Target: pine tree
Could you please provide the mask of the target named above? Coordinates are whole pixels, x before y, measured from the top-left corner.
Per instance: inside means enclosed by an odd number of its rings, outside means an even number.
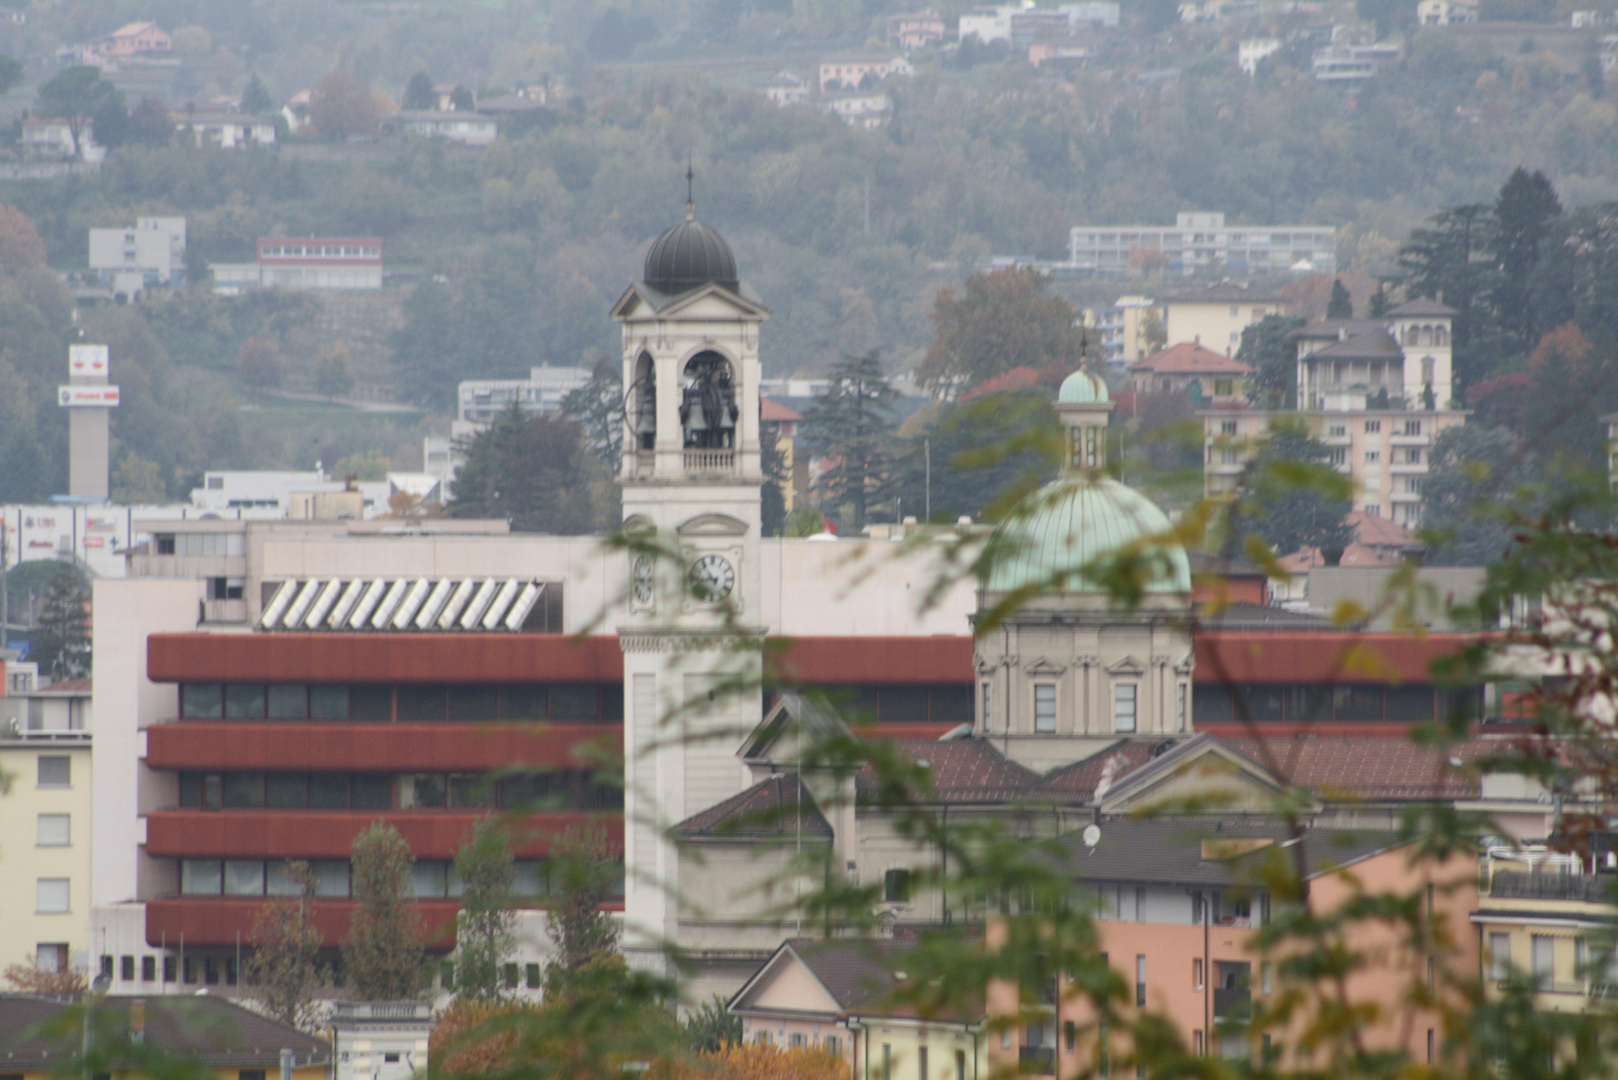
[[[893,421],[892,410],[899,397],[882,371],[879,349],[860,356],[845,356],[832,367],[828,388],[806,409],[802,426],[804,450],[832,461],[819,480],[821,506],[846,515],[846,523],[855,534],[864,528],[870,506],[881,498],[890,464]]]
[[[245,113],[257,115],[273,110],[275,106],[274,100],[258,75],[252,74],[241,95],[240,108]]]
[[[1296,404],[1296,342],[1292,335],[1305,324],[1302,317],[1271,315],[1243,329],[1236,359],[1255,369],[1248,383],[1248,399],[1258,408],[1271,409],[1290,408]]]
[[[1563,212],[1552,182],[1541,172],[1530,173],[1518,166],[1501,187],[1495,205],[1496,228],[1493,239],[1493,250],[1500,276],[1494,291],[1494,304],[1503,328],[1514,346],[1525,351],[1532,345],[1538,332],[1550,328],[1536,326],[1531,294],[1533,275],[1552,224]]]
[[[515,864],[506,831],[495,819],[484,818],[475,823],[473,831],[456,855],[453,869],[462,886],[460,919],[457,932],[458,958],[455,984],[459,997],[488,1001],[501,996],[501,966],[515,947],[515,918],[512,906],[515,881]]]
[[[311,920],[316,878],[309,863],[301,861],[287,861],[282,875],[297,893],[279,898],[259,909],[248,938],[255,950],[246,963],[246,976],[256,999],[269,1017],[311,1033],[318,1026],[319,1016],[315,1001],[321,984],[317,961],[322,936]]]
[[[1334,279],[1326,313],[1326,319],[1353,319],[1353,305],[1351,295],[1340,279]]]
[[[355,996],[362,1000],[401,1000],[418,998],[425,986],[425,956],[420,916],[410,900],[412,859],[406,840],[390,825],[379,820],[357,836],[352,846],[352,891],[357,903],[342,950],[348,977]]]
[[[425,71],[418,71],[408,81],[403,98],[402,107],[407,110],[421,111],[436,110],[438,106],[438,98],[431,76]]]
[[[42,669],[58,680],[88,676],[91,664],[91,646],[88,610],[91,598],[89,584],[83,572],[73,563],[62,562],[50,580],[37,621],[33,655]]]

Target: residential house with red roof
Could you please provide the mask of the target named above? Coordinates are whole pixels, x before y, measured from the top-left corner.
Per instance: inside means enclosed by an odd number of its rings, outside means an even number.
[[[1249,365],[1203,346],[1199,339],[1172,345],[1137,361],[1128,367],[1130,387],[1140,394],[1161,393],[1184,393],[1199,405],[1221,406],[1245,403],[1248,383],[1253,371]]]

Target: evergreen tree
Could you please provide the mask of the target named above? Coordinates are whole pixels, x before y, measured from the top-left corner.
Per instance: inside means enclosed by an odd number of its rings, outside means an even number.
[[[1510,344],[1523,352],[1531,347],[1538,331],[1549,327],[1537,326],[1531,300],[1532,280],[1552,224],[1563,212],[1553,186],[1543,172],[1530,173],[1518,166],[1500,189],[1494,208],[1495,224],[1492,248],[1498,265],[1499,279],[1495,285],[1493,301]]]
[[[391,825],[378,820],[354,839],[351,856],[351,885],[356,904],[342,949],[346,972],[355,996],[362,1000],[401,1000],[417,998],[426,986],[422,920],[411,899],[411,857],[407,842]]]
[[[461,884],[461,910],[457,932],[456,990],[459,997],[488,1001],[501,996],[501,967],[515,947],[515,916],[512,908],[516,866],[505,829],[493,818],[482,818],[475,824],[471,835],[458,851],[454,861],[454,872]]]
[[[58,680],[89,676],[91,668],[91,645],[88,610],[91,598],[89,582],[77,565],[65,561],[58,564],[46,591],[36,625],[31,654],[42,669]]]
[[[1340,279],[1334,279],[1326,313],[1326,319],[1352,319],[1354,314],[1351,295]]]
[[[1352,483],[1348,477],[1338,473],[1330,466],[1330,450],[1299,425],[1283,423],[1275,427],[1244,472],[1233,511],[1240,525],[1259,537],[1282,557],[1304,549],[1341,550],[1353,541],[1353,531],[1345,519],[1352,509]],[[1244,531],[1239,527],[1232,530],[1233,535]]]
[[[761,489],[761,531],[763,536],[779,536],[785,525],[786,515],[785,491],[791,480],[785,469],[785,457],[779,445],[779,429],[775,424],[760,425],[760,462],[765,481]]]
[[[418,71],[408,81],[403,97],[402,108],[407,110],[422,111],[436,110],[438,106],[438,98],[431,75],[424,71]]]
[[[82,137],[86,123],[91,123],[114,102],[122,109],[122,94],[109,82],[101,77],[100,69],[92,66],[80,65],[66,68],[43,85],[38,92],[36,111],[39,116],[59,119],[68,126],[75,157],[83,157]]]
[[[860,356],[845,356],[833,366],[827,389],[806,409],[800,431],[804,450],[833,462],[819,479],[819,503],[833,512],[843,514],[847,526],[856,534],[864,528],[871,505],[882,497],[890,466],[893,421],[892,410],[899,397],[882,371],[879,349]]]
[[[312,922],[312,905],[315,892],[315,876],[309,862],[287,861],[282,874],[295,893],[279,897],[263,906],[255,917],[248,939],[254,950],[245,965],[248,984],[266,1014],[283,1023],[311,1032],[318,1026],[317,998],[321,982],[317,962],[322,935]]]
[[[250,77],[241,95],[240,108],[245,113],[257,115],[274,110],[275,103],[268,90],[258,75],[254,73]]]
[[[1481,423],[1471,423],[1446,429],[1435,442],[1428,474],[1422,486],[1423,510],[1421,536],[1433,547],[1426,561],[1436,565],[1487,566],[1505,557],[1513,544],[1512,507],[1520,502],[1520,497],[1536,480],[1539,468],[1510,430]]]
[[[1433,216],[1428,227],[1413,230],[1400,251],[1400,264],[1407,272],[1406,295],[1436,297],[1459,312],[1453,321],[1452,345],[1459,392],[1494,373],[1506,354],[1494,301],[1500,278],[1498,263],[1491,258],[1496,224],[1492,208],[1479,203],[1450,207]]]
[[[450,104],[452,110],[470,112],[476,110],[475,100],[469,89],[463,85],[457,84],[452,90]]]
[[[447,508],[451,517],[507,519],[514,530],[576,536],[617,526],[617,486],[604,463],[591,454],[585,443],[584,430],[575,419],[546,413],[529,417],[514,403],[496,416],[489,428],[460,443],[463,458]]]
[[[620,363],[606,357],[600,357],[592,364],[590,382],[569,392],[561,403],[562,412],[582,424],[591,447],[616,476],[620,466],[624,421],[624,396]]]
[[[1269,315],[1244,329],[1235,359],[1252,367],[1254,371],[1248,382],[1247,398],[1256,408],[1271,409],[1293,408],[1296,404],[1297,382],[1296,366],[1297,346],[1294,334],[1305,325],[1305,320],[1297,316]]]

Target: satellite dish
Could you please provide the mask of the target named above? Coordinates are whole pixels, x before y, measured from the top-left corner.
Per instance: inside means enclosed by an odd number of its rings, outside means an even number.
[[[1081,835],[1084,843],[1090,848],[1094,849],[1098,843],[1101,837],[1101,831],[1098,825],[1092,823],[1086,826]]]

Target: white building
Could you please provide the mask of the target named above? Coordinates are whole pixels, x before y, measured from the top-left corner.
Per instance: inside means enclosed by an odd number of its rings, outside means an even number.
[[[1242,40],[1238,45],[1238,65],[1241,71],[1250,77],[1254,77],[1259,62],[1280,50],[1282,43],[1278,38],[1256,38]]]
[[[257,116],[231,112],[172,113],[176,132],[199,148],[236,149],[250,146],[271,147],[276,145],[276,128],[273,121]]]
[[[88,251],[88,267],[116,292],[132,298],[150,285],[172,285],[183,288],[185,281],[186,217],[139,217],[132,228],[93,228],[89,230]]]
[[[1417,21],[1419,26],[1445,26],[1453,24],[1466,24],[1478,22],[1478,5],[1476,0],[1419,0],[1417,7]],[[1575,20],[1574,29],[1580,28]],[[1575,13],[1575,19],[1582,13]]]
[[[821,111],[841,119],[851,126],[873,131],[887,121],[892,109],[891,99],[884,93],[875,92],[825,95],[816,104]]]
[[[762,89],[766,99],[777,106],[788,106],[804,104],[808,100],[810,89],[808,82],[789,71],[783,70],[764,83]]]
[[[1403,50],[1395,44],[1379,43],[1375,44],[1337,44],[1317,49],[1312,58],[1312,69],[1315,80],[1322,82],[1349,82],[1372,78],[1380,71],[1383,65],[1399,61]]]
[[[858,91],[867,79],[878,82],[893,76],[906,77],[913,75],[915,69],[903,55],[881,53],[877,54],[845,54],[829,56],[821,60],[819,67],[819,86],[822,92],[841,89]]]
[[[1223,212],[1179,212],[1174,226],[1125,225],[1119,226],[1081,226],[1071,229],[1069,266],[1105,275],[1156,271],[1172,275],[1287,272],[1303,262],[1313,272],[1335,272],[1335,228],[1321,225],[1227,225]]]
[[[235,295],[247,289],[276,287],[292,290],[332,291],[381,289],[383,284],[383,241],[377,237],[310,237],[306,238],[266,237],[258,240],[256,262],[248,264],[211,264],[216,294]]]
[[[457,389],[456,420],[477,427],[467,429],[464,433],[479,430],[493,420],[497,414],[514,403],[524,412],[531,415],[559,410],[567,394],[588,384],[591,376],[591,370],[583,367],[542,365],[531,368],[528,379],[468,380],[459,383]]]
[[[383,127],[407,138],[437,138],[472,146],[486,145],[498,137],[498,119],[474,112],[425,110],[401,110],[384,119]]]
[[[51,118],[30,118],[22,120],[22,149],[33,154],[70,159],[74,157],[75,149],[71,125],[66,120]],[[79,134],[79,149],[85,162],[95,164],[104,160],[107,149],[94,141],[90,122],[85,120]]]
[[[958,32],[961,42],[975,36],[984,45],[1000,40],[1020,47],[1043,37],[1064,36],[1086,28],[1100,27],[1115,28],[1120,21],[1121,5],[1111,0],[1090,0],[1049,9],[1036,8],[1032,0],[1025,0],[1023,4],[978,7],[962,14],[959,19]]]

